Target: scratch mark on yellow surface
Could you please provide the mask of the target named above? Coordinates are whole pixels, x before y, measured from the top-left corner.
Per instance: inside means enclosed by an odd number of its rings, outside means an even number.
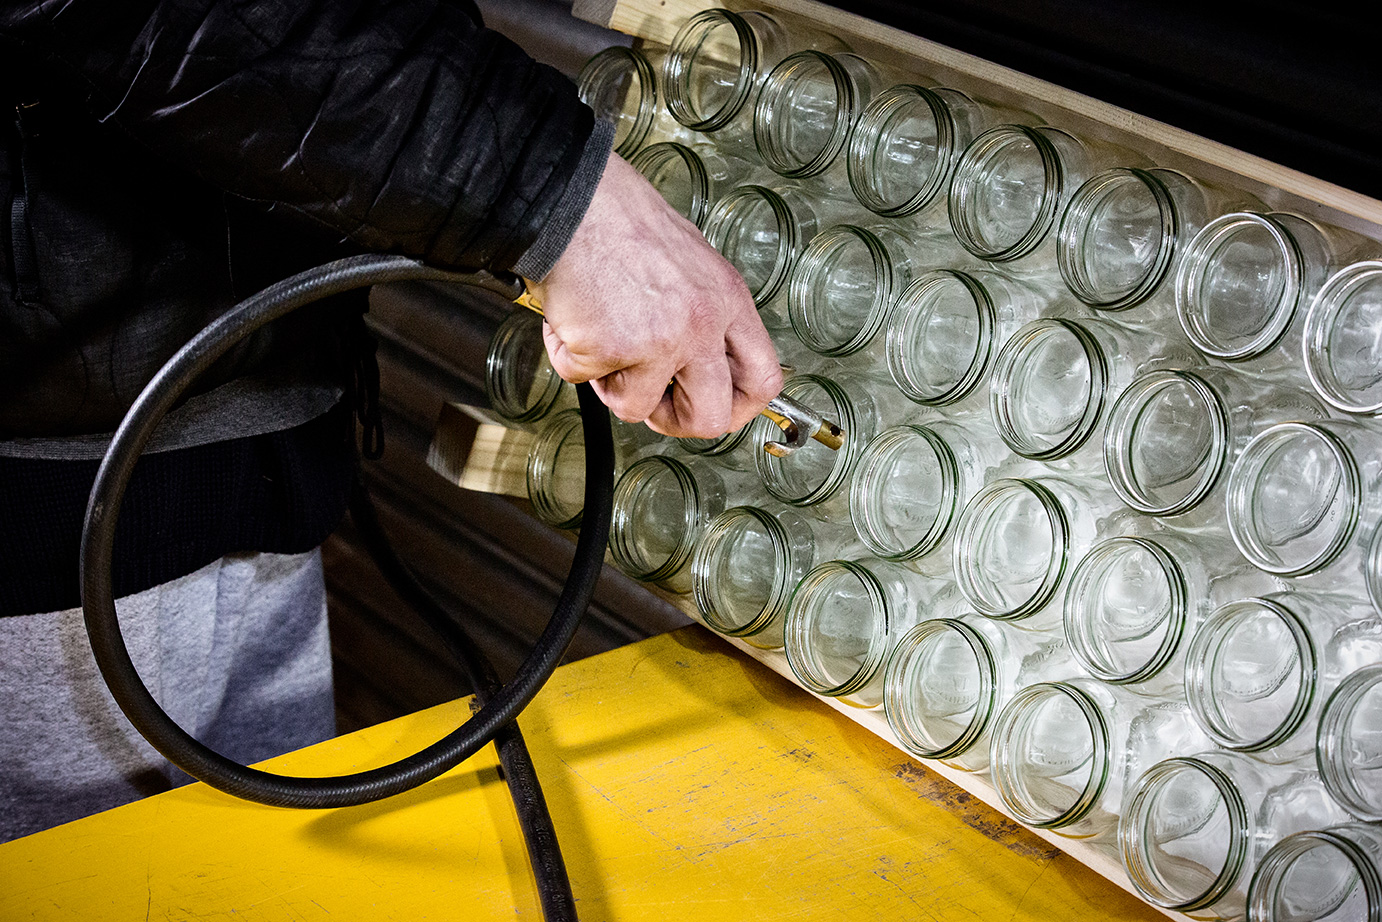
[[[1059,849],[1041,840],[1019,824],[998,812],[977,798],[943,778],[914,763],[903,763],[894,768],[894,775],[906,783],[921,796],[940,804],[971,828],[993,841],[1024,857],[1038,861],[1050,861],[1062,853]]]
[[[1046,871],[1050,866],[1050,861],[1043,863],[1039,872],[1024,891],[1022,895],[1018,900],[1010,919],[1015,919],[1025,902],[1028,895],[1044,875]]]

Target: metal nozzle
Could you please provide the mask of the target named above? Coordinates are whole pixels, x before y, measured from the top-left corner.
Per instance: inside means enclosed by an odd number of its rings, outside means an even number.
[[[814,439],[832,450],[837,450],[844,445],[845,432],[839,425],[823,418],[819,413],[784,395],[779,395],[770,401],[762,413],[782,430],[786,437],[783,441],[767,440],[763,450],[777,457],[785,457]]]

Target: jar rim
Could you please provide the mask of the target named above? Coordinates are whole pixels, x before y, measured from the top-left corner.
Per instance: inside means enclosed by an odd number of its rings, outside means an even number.
[[[1007,261],[1025,256],[1037,247],[1051,230],[1057,218],[1061,193],[1065,180],[1065,171],[1059,153],[1053,143],[1037,129],[1021,125],[1000,125],[989,129],[975,138],[960,156],[951,178],[948,210],[951,226],[958,240],[970,253],[989,261]],[[1015,143],[1028,143],[1034,148],[1041,162],[1044,184],[1033,221],[1008,245],[993,245],[984,240],[977,226],[981,199],[987,191],[982,181],[988,164],[1006,147]]]
[[[804,178],[818,175],[826,170],[845,148],[852,127],[860,93],[853,78],[843,64],[832,55],[812,49],[792,53],[774,66],[765,79],[754,107],[753,130],[754,143],[764,163],[775,172],[790,178]],[[804,160],[795,158],[781,141],[778,125],[792,117],[790,111],[781,108],[795,82],[812,68],[823,68],[835,87],[836,99],[829,135],[821,148]]]
[[[863,564],[846,560],[831,560],[814,567],[797,585],[789,602],[784,629],[786,659],[794,674],[811,691],[826,697],[843,697],[856,693],[869,685],[882,668],[890,651],[886,642],[895,616],[882,586],[877,577]],[[819,600],[831,596],[826,587],[838,579],[852,579],[862,586],[872,614],[866,656],[852,674],[842,680],[835,680],[821,664],[809,640],[811,623],[820,613]]]
[[[740,14],[718,8],[704,10],[691,16],[673,38],[663,65],[668,109],[678,122],[692,130],[711,132],[727,126],[744,107],[753,92],[760,63],[761,51],[756,33]],[[711,31],[726,25],[730,26],[735,34],[739,47],[738,71],[732,93],[718,109],[705,115],[696,111],[690,100],[694,59]]]
[[[994,723],[991,742],[991,767],[993,782],[1003,802],[1018,820],[1036,828],[1058,829],[1079,821],[1093,809],[1108,783],[1110,750],[1107,725],[1097,705],[1084,690],[1065,682],[1045,682],[1030,685],[1020,690],[1000,711]],[[1089,730],[1091,743],[1090,770],[1083,788],[1069,806],[1054,813],[1043,812],[1014,773],[1015,751],[1024,741],[1013,736],[1024,729],[1020,722],[1025,713],[1056,696],[1063,697],[1076,705]]]
[[[1181,222],[1174,200],[1166,186],[1151,170],[1117,167],[1096,175],[1085,182],[1074,193],[1061,218],[1058,233],[1057,263],[1062,278],[1075,296],[1096,309],[1112,311],[1125,310],[1143,302],[1159,287],[1167,275],[1173,260]],[[1157,213],[1157,233],[1153,252],[1139,276],[1130,284],[1119,290],[1102,290],[1089,273],[1081,256],[1084,240],[1099,216],[1101,207],[1117,187],[1139,184],[1150,194]]]
[[[813,352],[830,357],[843,357],[860,351],[872,340],[884,323],[893,300],[895,277],[892,256],[880,238],[867,228],[839,223],[814,236],[799,257],[789,283],[789,321],[794,332]],[[864,244],[873,266],[875,283],[867,314],[859,327],[845,338],[827,339],[819,331],[822,308],[817,305],[816,290],[831,272],[831,259],[846,247],[856,242]]]
[[[491,340],[486,358],[485,375],[485,391],[491,406],[502,418],[514,423],[532,423],[544,418],[554,407],[566,383],[552,370],[539,334],[534,343],[543,351],[539,361],[539,374],[545,369],[545,381],[539,389],[528,388],[525,393],[514,395],[505,376],[506,370],[511,370],[508,350],[536,329],[540,329],[541,320],[530,311],[513,311],[499,326]]]
[[[1303,338],[1304,346],[1303,357],[1306,373],[1316,392],[1330,405],[1345,412],[1359,414],[1376,414],[1382,412],[1382,393],[1371,399],[1364,399],[1356,390],[1345,385],[1335,372],[1331,358],[1330,332],[1344,313],[1350,298],[1365,286],[1382,278],[1382,261],[1368,260],[1349,265],[1331,276],[1314,298],[1306,315]]]
[[[756,506],[738,506],[729,508],[711,521],[693,552],[692,569],[692,594],[698,610],[706,624],[717,632],[728,636],[748,638],[765,631],[784,615],[795,583],[790,579],[793,552],[786,530],[772,514]],[[731,537],[755,525],[767,537],[773,552],[774,564],[766,603],[746,617],[737,617],[734,607],[721,591],[714,559]]]
[[[1006,478],[993,481],[974,495],[962,510],[952,547],[955,579],[965,597],[979,614],[999,620],[1018,620],[1037,612],[1052,600],[1068,566],[1069,552],[1069,525],[1066,513],[1057,497],[1043,484],[1027,478]],[[1041,583],[1033,593],[1015,606],[1007,606],[988,598],[973,570],[976,564],[974,547],[987,517],[1001,504],[1009,501],[1013,495],[1029,495],[1039,503],[1050,527],[1052,541]]]
[[[1304,262],[1299,246],[1292,235],[1277,218],[1276,213],[1236,212],[1223,215],[1206,223],[1190,242],[1181,261],[1176,280],[1176,308],[1181,327],[1194,345],[1208,355],[1230,361],[1246,360],[1261,355],[1276,346],[1286,334],[1296,313],[1304,287]],[[1217,256],[1235,236],[1252,231],[1266,231],[1285,274],[1281,295],[1271,307],[1267,322],[1242,345],[1235,345],[1220,338],[1206,319],[1204,282],[1207,272]]]
[[[1197,757],[1171,757],[1155,764],[1140,776],[1126,799],[1125,815],[1119,826],[1119,847],[1131,882],[1142,896],[1157,906],[1178,911],[1190,911],[1207,907],[1221,899],[1237,882],[1247,860],[1250,838],[1250,813],[1241,793],[1223,769]],[[1222,865],[1209,883],[1196,893],[1187,894],[1170,884],[1147,849],[1147,826],[1159,799],[1177,777],[1186,773],[1200,774],[1213,785],[1229,819],[1229,841],[1225,844]]]
[[[737,211],[742,214],[747,202],[761,202],[767,205],[773,215],[777,231],[777,255],[771,271],[758,290],[751,292],[756,305],[760,308],[776,296],[790,277],[801,241],[798,224],[786,200],[774,190],[761,185],[749,184],[733,189],[711,208],[705,222],[704,236],[716,250],[723,253],[732,230],[743,228],[742,224],[737,225],[731,220]]]
[[[1330,829],[1296,833],[1285,837],[1270,848],[1259,861],[1249,885],[1247,907],[1250,919],[1275,919],[1274,905],[1289,872],[1303,855],[1318,848],[1332,848],[1338,852],[1351,864],[1363,886],[1369,913],[1367,922],[1375,922],[1378,913],[1382,911],[1382,876],[1374,859],[1362,848],[1345,835]]]
[[[710,207],[710,179],[704,164],[697,152],[678,142],[667,141],[650,145],[642,149],[629,160],[629,164],[646,177],[653,171],[669,163],[678,162],[685,167],[690,191],[689,213],[684,216],[699,228],[704,226]]]
[[[1382,683],[1382,665],[1370,665],[1359,669],[1347,677],[1333,692],[1322,709],[1317,736],[1317,759],[1322,781],[1329,792],[1348,812],[1359,819],[1374,822],[1382,821],[1382,804],[1377,798],[1369,799],[1358,784],[1347,762],[1351,751],[1349,726],[1366,696]]]
[[[960,153],[956,146],[958,131],[948,103],[936,92],[915,84],[899,84],[882,91],[864,106],[850,135],[846,155],[847,174],[853,195],[869,210],[886,217],[898,217],[913,214],[930,204],[945,187]],[[869,180],[871,173],[871,155],[895,129],[897,115],[911,109],[919,109],[919,104],[929,110],[936,132],[934,161],[918,182],[914,191],[898,202],[887,201]]]
[[[889,656],[885,671],[884,710],[887,721],[904,748],[923,758],[943,759],[956,757],[968,751],[978,742],[994,716],[997,704],[996,659],[987,641],[973,627],[954,617],[926,620],[914,626],[903,636]],[[979,699],[967,724],[955,738],[947,742],[936,739],[912,712],[908,691],[914,676],[911,668],[923,647],[937,636],[947,632],[959,635],[974,655],[974,662],[979,688]]]
[[[939,269],[919,275],[902,292],[887,317],[885,352],[890,374],[899,389],[911,399],[924,405],[941,406],[955,403],[974,391],[987,372],[995,350],[994,336],[997,324],[994,306],[985,286],[970,274],[959,270]],[[909,343],[915,340],[920,329],[925,329],[922,321],[933,316],[930,311],[923,312],[923,308],[932,303],[940,288],[956,282],[960,283],[973,299],[978,326],[975,350],[971,360],[958,376],[956,383],[939,394],[929,393],[919,385],[917,371],[907,359]]]
[[[554,413],[538,433],[531,446],[527,457],[526,476],[529,497],[536,513],[541,520],[559,529],[575,529],[580,526],[584,512],[583,504],[577,510],[564,509],[551,493],[557,474],[557,458],[563,443],[574,437],[579,437],[584,447],[584,432],[580,410],[575,407]]]
[[[1003,345],[994,361],[990,387],[990,405],[995,426],[1002,440],[1017,454],[1033,460],[1050,461],[1069,455],[1086,443],[1096,429],[1105,404],[1108,376],[1108,360],[1100,343],[1083,323],[1063,318],[1043,318],[1025,324]],[[1035,440],[1023,431],[1014,414],[1014,379],[1031,350],[1043,341],[1062,335],[1071,335],[1085,356],[1089,377],[1085,402],[1078,419],[1065,435],[1053,443]]]
[[[874,437],[862,451],[856,463],[849,490],[850,514],[857,535],[874,554],[882,559],[900,561],[920,558],[938,547],[958,515],[959,500],[957,486],[959,468],[953,451],[941,436],[925,425],[901,425],[885,430]],[[870,502],[899,460],[905,445],[923,443],[914,450],[930,450],[941,472],[935,516],[916,540],[904,545],[888,541],[884,527],[878,520],[879,511]]]
[[[1123,502],[1138,512],[1155,516],[1174,516],[1187,512],[1203,501],[1220,482],[1229,466],[1229,433],[1230,421],[1227,409],[1214,387],[1193,371],[1161,369],[1150,372],[1133,381],[1114,402],[1110,410],[1104,437],[1104,466],[1112,487]],[[1133,440],[1148,408],[1169,388],[1179,384],[1187,385],[1198,399],[1206,414],[1210,444],[1206,463],[1199,466],[1199,476],[1190,490],[1178,499],[1171,501],[1159,500],[1141,481],[1132,462]]]
[[[634,579],[645,582],[658,582],[678,573],[689,561],[698,533],[698,526],[702,516],[703,497],[698,483],[690,468],[679,460],[662,455],[653,455],[635,461],[620,477],[614,489],[609,540],[609,549],[616,565]],[[649,560],[638,550],[634,533],[634,507],[645,499],[646,493],[656,479],[669,473],[683,501],[679,538],[671,553],[661,561]]]

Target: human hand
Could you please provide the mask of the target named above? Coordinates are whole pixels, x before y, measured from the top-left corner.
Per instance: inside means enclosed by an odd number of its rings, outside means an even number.
[[[748,424],[781,389],[782,377],[776,353],[745,283],[734,268],[708,244],[696,226],[674,211],[636,169],[612,153],[588,210],[560,259],[535,290],[545,316],[544,337],[553,368],[569,382],[590,381],[595,392],[617,417],[629,422],[645,421],[653,430],[674,436],[715,437]]]

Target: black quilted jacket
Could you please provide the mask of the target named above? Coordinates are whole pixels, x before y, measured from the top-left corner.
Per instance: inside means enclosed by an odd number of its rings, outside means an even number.
[[[475,8],[440,0],[0,0],[0,440],[109,432],[155,369],[212,317],[266,284],[332,257],[367,249],[408,254],[448,267],[513,268],[543,234],[592,134],[593,119],[567,79],[480,26]],[[320,543],[340,515],[353,461],[341,443],[348,407],[335,417],[282,433],[151,456],[140,464],[120,521],[116,589],[125,594],[173,578],[234,550],[301,551]],[[76,605],[76,539],[95,463],[0,458],[0,616]],[[300,311],[229,355],[201,387],[277,365],[313,374],[344,374],[337,310],[328,322]]]

